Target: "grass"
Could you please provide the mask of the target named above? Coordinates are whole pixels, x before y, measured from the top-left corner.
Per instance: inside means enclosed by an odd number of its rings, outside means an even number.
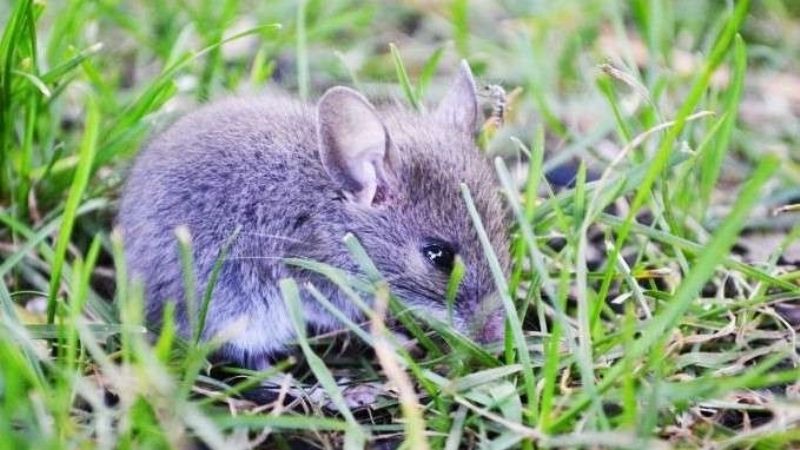
[[[597,0],[549,2],[359,2],[347,0],[287,2],[130,0],[115,2],[13,0],[0,5],[0,447],[5,448],[296,448],[523,449],[544,448],[792,448],[800,446],[798,319],[785,311],[800,298],[797,249],[800,145],[800,9],[794,1]],[[310,100],[331,84],[354,84],[368,92],[389,91],[422,112],[428,98],[440,96],[459,59],[467,58],[480,82],[502,84],[508,94],[502,123],[488,123],[479,142],[492,159],[511,215],[511,271],[502,273],[476,213],[472,217],[502,296],[508,331],[505,343],[484,349],[446,326],[405,312],[355,238],[345,240],[365,276],[359,279],[313,261],[286,261],[329,276],[369,318],[369,327],[347,321],[315,287],[284,280],[280,286],[300,338],[298,355],[276,366],[301,386],[318,385],[328,393],[338,412],[301,399],[289,404],[256,405],[239,394],[273,374],[210,366],[206,359],[216,343],[180,342],[170,325],[149,340],[143,320],[141,287],[127,282],[120,235],[112,229],[118,193],[127,168],[147,136],[196,103],[239,91],[257,91],[273,83]],[[342,321],[348,337],[306,337],[298,293],[305,290]],[[348,409],[341,391],[371,381],[389,388],[373,409]],[[383,319],[390,310],[410,330],[422,350],[412,355],[386,329]],[[200,331],[211,294],[193,300]],[[190,238],[177,231],[185,265],[191,266]],[[557,182],[556,171],[572,165],[573,183]],[[447,291],[451,300],[462,274],[455,273]],[[462,201],[471,207],[471,193],[464,188]]]

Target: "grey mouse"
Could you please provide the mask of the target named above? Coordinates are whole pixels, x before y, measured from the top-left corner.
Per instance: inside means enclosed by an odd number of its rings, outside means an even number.
[[[175,236],[176,227],[186,226],[191,235],[197,285],[196,299],[201,299],[220,251],[238,228],[213,290],[202,339],[225,337],[216,356],[254,370],[267,368],[272,357],[287,350],[295,337],[278,285],[280,278],[294,277],[301,286],[310,281],[352,320],[363,320],[360,310],[325,277],[285,263],[286,257],[309,258],[358,274],[358,268],[342,240],[348,232],[356,236],[398,297],[430,317],[448,318],[445,293],[455,255],[459,255],[467,268],[456,297],[452,320],[456,329],[486,343],[503,337],[503,312],[489,268],[460,191],[461,182],[468,185],[492,243],[505,270],[509,264],[506,217],[495,176],[487,159],[475,146],[474,137],[480,118],[475,85],[469,66],[463,61],[453,84],[432,113],[420,113],[397,106],[375,108],[363,95],[347,87],[331,87],[314,106],[280,95],[251,98],[232,98],[213,103],[185,116],[148,143],[136,159],[123,192],[118,219],[124,238],[126,259],[132,276],[144,282],[147,324],[158,328],[166,302],[174,301],[176,326],[184,337],[191,335],[178,247]],[[310,330],[323,331],[342,326],[310,296],[302,301]]]

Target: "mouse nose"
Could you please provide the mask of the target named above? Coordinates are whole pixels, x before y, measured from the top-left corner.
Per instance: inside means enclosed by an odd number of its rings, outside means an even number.
[[[479,328],[476,338],[480,344],[489,344],[501,341],[505,338],[505,318],[503,309],[498,309],[489,316],[481,328]]]

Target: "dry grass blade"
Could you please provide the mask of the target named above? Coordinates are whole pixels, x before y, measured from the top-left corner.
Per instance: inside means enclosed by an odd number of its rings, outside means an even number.
[[[373,339],[373,347],[379,362],[389,382],[397,389],[402,413],[404,419],[405,441],[408,448],[426,450],[430,448],[426,435],[426,426],[415,388],[408,375],[403,369],[395,352],[390,342],[387,338],[387,331],[385,323],[386,314],[388,310],[389,296],[388,286],[379,286],[376,291],[374,308],[375,312],[371,318],[370,322]]]

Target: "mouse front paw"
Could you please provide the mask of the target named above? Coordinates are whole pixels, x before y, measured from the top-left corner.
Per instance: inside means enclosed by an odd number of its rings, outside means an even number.
[[[382,384],[375,382],[368,382],[359,384],[351,385],[344,388],[342,393],[346,403],[349,408],[353,408],[371,407],[377,404],[379,396],[385,393]]]

